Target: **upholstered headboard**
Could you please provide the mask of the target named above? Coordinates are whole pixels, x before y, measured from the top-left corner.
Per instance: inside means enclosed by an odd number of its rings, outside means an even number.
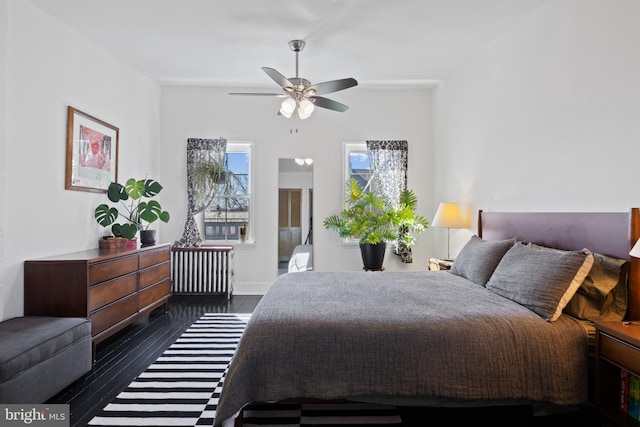
[[[499,240],[511,238],[565,250],[580,250],[584,248],[609,256],[622,259],[629,259],[630,264],[628,285],[629,295],[629,307],[627,317],[634,320],[640,319],[640,259],[629,257],[630,249],[640,237],[640,208],[632,208],[628,213],[615,212],[489,212],[479,211],[478,222],[478,236],[486,240]]]

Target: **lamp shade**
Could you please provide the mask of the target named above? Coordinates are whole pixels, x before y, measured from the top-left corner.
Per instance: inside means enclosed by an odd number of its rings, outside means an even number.
[[[280,113],[287,118],[290,118],[295,110],[297,105],[295,100],[291,98],[288,98],[282,102],[281,105],[280,109]]]
[[[465,226],[464,221],[459,203],[445,202],[441,202],[439,205],[431,225],[435,227],[458,228],[464,228]]]
[[[629,255],[636,258],[640,258],[640,238],[635,244],[629,253]]]
[[[300,119],[305,119],[311,116],[311,114],[313,111],[315,107],[313,103],[309,100],[307,99],[303,99],[299,102],[298,111],[298,115]]]

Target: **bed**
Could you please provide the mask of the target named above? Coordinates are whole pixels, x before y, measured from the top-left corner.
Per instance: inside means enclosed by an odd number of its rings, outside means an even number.
[[[527,404],[544,413],[588,404],[592,324],[591,320],[568,314],[585,307],[572,305],[588,282],[596,283],[596,262],[613,282],[604,300],[618,304],[623,290],[625,307],[598,311],[599,315],[638,319],[639,301],[638,259],[627,257],[631,246],[640,236],[640,214],[636,207],[625,213],[521,213],[479,212],[477,236],[473,236],[457,257],[451,271],[395,272],[322,272],[288,273],[277,278],[254,310],[226,376],[215,417],[215,425],[231,425],[246,403],[297,400],[344,400],[414,406],[494,406]]]

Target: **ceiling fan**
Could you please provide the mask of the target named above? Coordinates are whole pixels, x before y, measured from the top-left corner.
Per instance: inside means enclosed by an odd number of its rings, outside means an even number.
[[[282,115],[289,119],[297,110],[297,114],[300,119],[309,118],[315,107],[319,107],[340,112],[346,111],[349,107],[346,105],[318,95],[331,93],[346,89],[358,85],[357,81],[352,78],[348,78],[313,84],[307,80],[298,76],[298,54],[305,48],[305,42],[301,40],[293,40],[288,43],[291,50],[295,52],[296,59],[295,68],[296,75],[292,78],[287,78],[279,72],[272,68],[262,66],[262,70],[278,84],[282,87],[283,93],[230,93],[230,95],[269,96],[274,96],[280,98],[286,98],[281,104],[278,114]]]

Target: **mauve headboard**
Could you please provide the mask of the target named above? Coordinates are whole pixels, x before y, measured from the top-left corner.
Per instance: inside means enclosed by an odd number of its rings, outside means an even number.
[[[478,236],[486,240],[499,240],[511,238],[565,250],[580,250],[584,248],[609,256],[622,259],[629,259],[630,263],[628,287],[629,291],[629,307],[627,318],[635,320],[640,319],[640,259],[629,257],[629,250],[640,237],[640,208],[632,208],[628,213],[614,212],[490,212],[479,211],[478,222]]]

